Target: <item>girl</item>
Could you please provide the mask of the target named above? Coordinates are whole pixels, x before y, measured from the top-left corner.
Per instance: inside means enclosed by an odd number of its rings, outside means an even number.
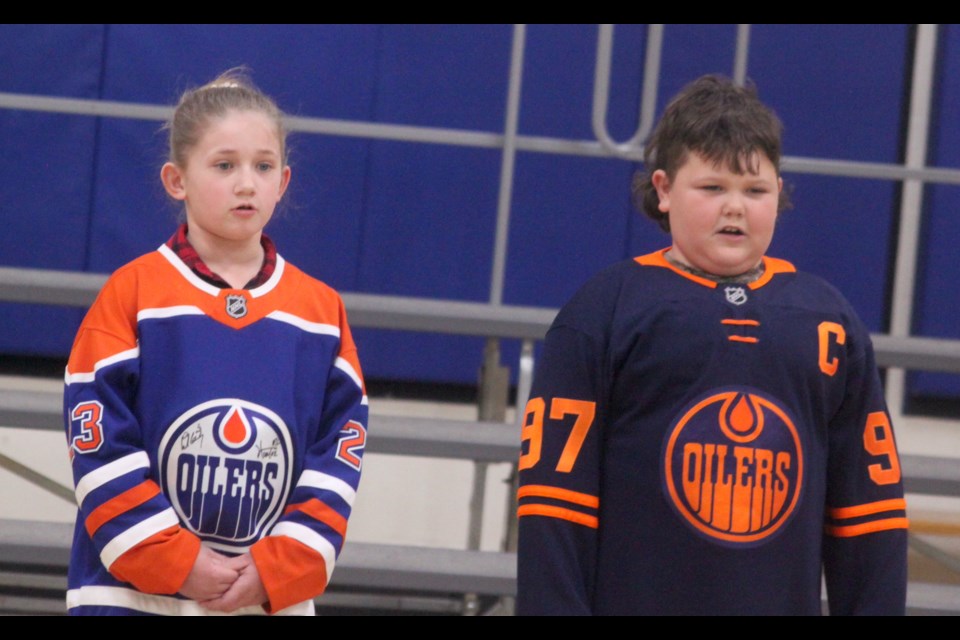
[[[237,71],[230,71],[204,86],[184,93],[169,124],[169,158],[160,175],[168,195],[184,204],[186,220],[164,245],[120,268],[109,279],[78,330],[65,373],[65,425],[79,508],[68,578],[67,607],[71,614],[315,613],[313,599],[325,590],[341,547],[360,475],[368,412],[364,383],[342,300],[334,290],[283,260],[264,231],[290,181],[283,116],[275,104]]]

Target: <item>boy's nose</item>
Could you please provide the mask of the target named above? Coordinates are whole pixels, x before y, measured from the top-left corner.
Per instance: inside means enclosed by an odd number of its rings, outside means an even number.
[[[722,212],[724,215],[739,216],[743,215],[745,209],[742,197],[736,194],[731,194],[724,202]]]

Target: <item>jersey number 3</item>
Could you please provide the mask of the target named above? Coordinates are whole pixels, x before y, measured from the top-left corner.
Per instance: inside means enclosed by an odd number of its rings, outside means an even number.
[[[572,470],[588,432],[594,422],[596,404],[592,402],[558,397],[551,400],[549,418],[556,421],[562,420],[570,414],[576,417],[556,467],[556,471],[567,473]],[[527,403],[522,430],[522,442],[529,441],[527,452],[520,456],[518,466],[520,470],[531,468],[540,461],[543,437],[543,423],[546,411],[546,404],[542,397],[531,398]]]
[[[103,405],[96,401],[89,401],[77,405],[71,412],[71,422],[79,422],[79,434],[71,437],[71,447],[78,453],[87,453],[97,451],[103,443],[102,427]]]

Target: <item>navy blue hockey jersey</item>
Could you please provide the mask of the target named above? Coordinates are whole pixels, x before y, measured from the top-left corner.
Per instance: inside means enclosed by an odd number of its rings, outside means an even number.
[[[266,283],[249,290],[221,289],[201,280],[165,245],[117,270],[105,285],[79,329],[67,367],[64,398],[65,423],[79,509],[68,579],[67,605],[72,613],[136,612],[162,614],[202,614],[208,611],[175,593],[191,570],[201,542],[225,554],[251,553],[268,595],[270,612],[313,614],[313,599],[326,588],[343,542],[361,471],[368,410],[362,374],[341,299],[335,291],[278,257],[274,273]],[[238,613],[265,613],[256,606]]]
[[[868,333],[849,304],[833,286],[782,261],[765,257],[765,275],[751,284],[720,284],[682,272],[665,261],[665,250],[612,266],[590,280],[559,313],[546,337],[523,421],[519,492],[518,615],[789,615],[822,613],[821,582],[825,576],[831,614],[904,614],[906,586],[906,508],[896,445]]]

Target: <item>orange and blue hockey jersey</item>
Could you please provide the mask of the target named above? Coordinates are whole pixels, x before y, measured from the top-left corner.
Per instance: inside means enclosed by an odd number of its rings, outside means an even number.
[[[818,615],[824,612],[821,584],[825,581],[830,614],[904,614],[906,592],[907,518],[897,448],[867,330],[842,295],[822,279],[798,271],[788,262],[765,257],[763,277],[751,284],[719,283],[678,270],[664,258],[664,250],[610,267],[590,280],[561,310],[545,338],[523,423],[519,470],[518,615]]]
[[[218,288],[196,276],[169,247],[165,246],[122,267],[110,277],[79,328],[65,374],[65,423],[79,509],[68,579],[67,606],[71,613],[203,614],[206,610],[176,593],[191,569],[201,543],[228,555],[251,553],[269,597],[268,605],[237,612],[313,614],[315,597],[327,587],[343,542],[361,472],[368,411],[363,378],[341,298],[334,290],[279,258],[270,280],[249,290]]]

